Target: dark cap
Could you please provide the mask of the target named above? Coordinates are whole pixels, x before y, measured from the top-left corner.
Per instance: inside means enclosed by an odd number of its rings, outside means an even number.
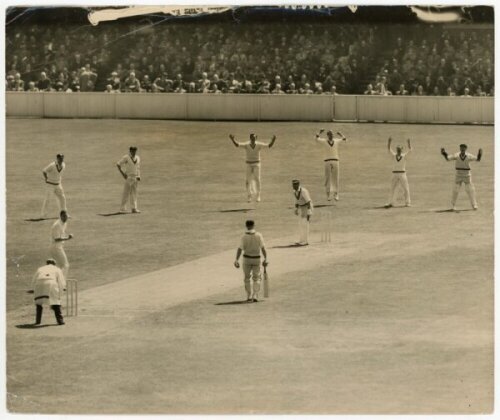
[[[134,150],[135,152],[137,149],[137,147],[133,146],[132,145],[129,149],[130,151]]]
[[[458,147],[463,148],[467,148],[467,145],[465,144],[460,144],[460,146]]]
[[[252,220],[247,220],[245,223],[246,227],[250,229],[251,228],[255,225],[255,222]]]
[[[64,158],[64,154],[57,154],[56,157],[59,158]]]
[[[49,265],[49,264],[52,265],[56,265],[56,261],[54,259],[50,258],[46,260],[46,264]]]
[[[292,182],[292,184],[299,184],[300,182],[301,181],[297,179],[293,179]]]

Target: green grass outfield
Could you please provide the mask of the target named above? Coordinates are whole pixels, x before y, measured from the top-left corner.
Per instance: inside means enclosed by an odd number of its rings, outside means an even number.
[[[300,177],[316,204],[324,204],[322,148],[315,144],[314,133],[333,124],[301,123],[241,123],[108,120],[7,119],[6,123],[7,243],[7,405],[12,412],[73,413],[487,413],[493,409],[493,127],[377,124],[335,124],[350,140],[341,146],[341,199],[333,208],[317,209],[312,225],[311,252],[323,252],[324,261],[315,269],[300,270],[300,252],[294,249],[289,269],[273,277],[272,298],[254,305],[215,305],[244,298],[241,272],[234,270],[234,285],[175,303],[151,290],[151,306],[148,310],[112,312],[103,300],[100,307],[82,307],[81,317],[67,319],[67,326],[24,330],[15,326],[33,321],[32,295],[27,294],[34,271],[48,256],[51,221],[27,222],[39,214],[44,192],[41,169],[62,151],[67,165],[63,180],[71,216],[67,230],[76,237],[64,246],[71,265],[70,277],[78,278],[83,297],[115,283],[125,298],[136,291],[120,287],[122,280],[161,270],[175,270],[178,265],[208,261],[230,266],[247,218],[253,218],[269,243],[286,244],[297,232],[290,179]],[[454,153],[464,141],[474,154],[482,146],[484,159],[472,167],[480,210],[447,214],[455,168],[438,153],[441,146]],[[392,167],[385,147],[389,135],[398,144],[410,136],[414,150],[407,162],[412,208],[379,209],[387,201]],[[233,147],[227,135],[232,131],[240,142],[255,131],[263,142],[277,134],[275,148],[262,151],[262,203],[246,204],[244,152]],[[98,216],[118,210],[123,182],[114,163],[135,144],[142,159],[142,180],[139,186],[139,215]],[[325,249],[319,242],[320,218],[328,210],[333,216],[332,245]],[[458,209],[471,208],[462,188]],[[269,248],[272,274],[273,254],[282,255],[286,250]],[[46,311],[43,322],[52,323],[52,315]],[[226,211],[254,207],[247,213]],[[56,217],[55,198],[51,207]],[[19,269],[14,261],[21,256]]]

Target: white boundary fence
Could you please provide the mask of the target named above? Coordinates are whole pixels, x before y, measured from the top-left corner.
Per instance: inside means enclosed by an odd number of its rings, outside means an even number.
[[[92,118],[167,119],[190,120],[306,121],[369,121],[415,123],[463,123],[494,124],[494,97],[464,97],[406,96],[320,95],[274,95],[252,94],[194,94],[106,93],[6,92],[6,117]]]

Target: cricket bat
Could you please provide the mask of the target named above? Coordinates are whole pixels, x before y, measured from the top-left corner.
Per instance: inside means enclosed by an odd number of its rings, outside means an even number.
[[[270,296],[269,280],[269,276],[267,272],[265,265],[264,267],[263,285],[264,293],[264,297],[267,298]]]

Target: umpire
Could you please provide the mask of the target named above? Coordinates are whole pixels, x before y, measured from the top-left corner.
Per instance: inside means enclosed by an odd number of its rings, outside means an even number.
[[[43,305],[50,305],[50,307],[54,312],[56,320],[59,325],[64,325],[65,323],[61,311],[61,297],[63,292],[66,288],[66,284],[64,276],[61,269],[57,267],[54,259],[48,259],[45,265],[37,269],[32,281],[32,288],[34,291],[34,300],[36,307],[36,320],[35,325],[39,325],[41,322],[43,311]]]
[[[246,226],[246,231],[241,240],[240,246],[237,250],[236,257],[234,264],[236,268],[240,268],[239,259],[243,252],[243,268],[245,289],[247,293],[247,302],[258,302],[258,294],[260,290],[261,276],[260,266],[261,252],[264,257],[263,265],[267,267],[267,254],[264,243],[263,236],[254,230],[255,224],[253,220],[247,220],[245,224]],[[252,288],[251,278],[253,281],[253,286]]]

